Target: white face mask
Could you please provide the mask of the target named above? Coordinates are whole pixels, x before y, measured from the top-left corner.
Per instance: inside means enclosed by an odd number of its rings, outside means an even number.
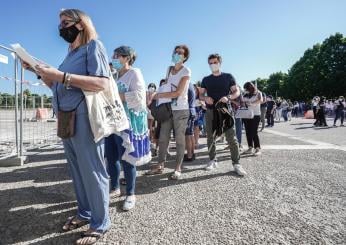
[[[220,70],[220,64],[213,64],[209,65],[212,72],[216,72]]]
[[[153,93],[154,91],[155,93],[155,88],[154,87],[150,87],[149,90],[149,92]]]

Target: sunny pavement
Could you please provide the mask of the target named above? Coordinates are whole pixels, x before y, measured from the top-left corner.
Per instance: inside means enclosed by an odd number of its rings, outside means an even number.
[[[143,166],[138,169],[137,187],[137,207],[129,212],[121,212],[123,198],[112,198],[110,208],[112,227],[98,244],[346,244],[346,238],[346,127],[322,129],[311,127],[312,120],[294,119],[290,122],[277,123],[274,128],[266,129],[260,133],[263,155],[256,157],[249,156],[241,158],[241,163],[249,175],[242,178],[233,173],[229,152],[224,150],[225,144],[218,143],[219,168],[208,172],[203,169],[208,160],[205,144],[207,139],[201,138],[202,149],[198,150],[196,161],[183,164],[185,168],[181,180],[173,181],[166,179],[174,165],[174,155],[169,160],[165,173],[157,176],[143,176],[147,166]],[[0,244],[72,244],[85,228],[66,233],[61,233],[61,227],[67,217],[72,216],[76,209],[76,203],[61,145],[57,144],[30,153],[30,163],[22,167],[0,168]],[[242,143],[246,143],[245,134]],[[169,151],[174,154],[172,147]]]

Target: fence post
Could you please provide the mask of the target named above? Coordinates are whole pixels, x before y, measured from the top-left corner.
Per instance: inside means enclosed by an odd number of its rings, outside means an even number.
[[[24,104],[23,91],[24,73],[24,69],[21,65],[21,75],[20,92],[21,103],[20,112],[20,157],[24,156],[23,155],[23,110]]]
[[[18,128],[18,94],[17,89],[18,71],[18,59],[17,55],[15,55],[14,62],[14,69],[15,69],[14,73],[14,77],[15,93],[15,135],[16,149],[16,153],[19,158],[19,142],[18,137],[19,139]]]

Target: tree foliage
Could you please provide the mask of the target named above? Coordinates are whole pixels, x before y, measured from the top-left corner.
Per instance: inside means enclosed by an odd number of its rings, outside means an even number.
[[[333,98],[342,95],[346,96],[346,39],[341,33],[337,33],[324,40],[322,44],[317,44],[306,50],[301,58],[289,69],[288,73],[277,72],[270,75],[268,79],[263,79],[259,78],[255,80],[260,85],[258,89],[262,89],[266,93],[296,100],[310,100],[314,95],[325,96],[328,98]]]

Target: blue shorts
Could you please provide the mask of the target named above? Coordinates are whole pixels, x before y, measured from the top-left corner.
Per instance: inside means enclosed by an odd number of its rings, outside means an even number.
[[[190,116],[188,120],[187,127],[185,134],[185,136],[193,136],[194,134],[194,128],[195,116]]]

